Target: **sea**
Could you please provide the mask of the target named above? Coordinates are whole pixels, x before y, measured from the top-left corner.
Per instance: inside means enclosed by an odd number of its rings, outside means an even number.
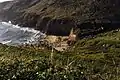
[[[30,28],[26,27],[22,27],[17,25],[13,25],[11,22],[11,21],[7,22],[0,22],[0,43],[9,45],[18,46],[16,45],[31,44],[35,44],[39,43],[39,40],[44,38],[46,35],[45,34],[40,32],[40,31]]]

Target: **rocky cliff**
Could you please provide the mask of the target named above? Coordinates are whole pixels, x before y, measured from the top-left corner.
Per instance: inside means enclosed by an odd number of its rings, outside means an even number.
[[[100,31],[100,32],[106,30],[104,31],[111,29],[120,27],[115,25],[119,25],[120,17],[120,1],[118,0],[77,0],[13,0],[15,1],[5,2],[0,4],[1,9],[0,10],[0,18],[4,20],[10,20],[15,24],[19,24],[19,25],[32,27],[36,29],[38,29],[49,34],[58,35],[68,35],[72,27],[81,29],[81,33],[86,34],[86,35],[91,33],[94,34],[95,34]]]

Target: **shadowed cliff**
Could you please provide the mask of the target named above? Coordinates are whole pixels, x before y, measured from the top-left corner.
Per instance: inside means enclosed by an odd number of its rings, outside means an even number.
[[[9,21],[7,20],[11,20],[14,24],[18,24],[22,26],[27,26],[32,27],[36,29],[40,30],[43,32],[47,32],[48,34],[57,35],[68,35],[72,27],[76,27],[80,28],[84,35],[84,31],[90,29],[94,34],[94,31],[99,31],[101,27],[110,28],[112,28],[104,24],[109,24],[111,25],[116,24],[114,25],[119,24],[120,18],[120,1],[118,0],[78,0],[14,0],[16,1],[7,2],[0,4],[0,6],[2,5],[0,13],[0,18]],[[114,28],[119,28],[118,26]],[[90,25],[92,27],[89,27],[89,25]],[[104,31],[104,29],[101,30]],[[89,32],[86,33],[89,34]],[[85,24],[90,24],[88,25]],[[96,25],[97,23],[97,27]],[[91,25],[92,23],[92,26]],[[99,24],[101,25],[98,25]]]

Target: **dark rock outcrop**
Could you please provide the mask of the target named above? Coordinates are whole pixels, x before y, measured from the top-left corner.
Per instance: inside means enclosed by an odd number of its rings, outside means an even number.
[[[60,35],[68,35],[72,27],[76,27],[80,28],[82,33],[84,33],[86,30],[88,35],[89,33],[101,30],[103,31],[106,27],[104,24],[111,24],[111,25],[115,24],[119,24],[120,22],[120,1],[118,0],[78,0],[15,0],[13,1],[7,2],[0,4],[0,6],[2,6],[0,10],[0,18],[6,20],[13,20],[11,21],[15,24],[18,24],[24,26],[32,27],[36,29],[38,29],[49,34]],[[99,29],[102,27],[104,27],[103,29]],[[106,28],[111,28],[111,26],[109,27]],[[91,31],[88,31],[89,30]]]

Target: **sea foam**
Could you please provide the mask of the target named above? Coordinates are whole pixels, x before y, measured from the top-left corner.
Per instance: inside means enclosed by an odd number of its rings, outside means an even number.
[[[23,44],[34,44],[38,42],[39,40],[40,39],[45,37],[46,35],[45,34],[40,32],[40,31],[30,28],[26,27],[21,27],[18,25],[13,25],[11,22],[11,21],[7,22],[0,22],[0,33],[1,31],[0,38],[0,42],[4,44],[18,44],[16,45]]]

